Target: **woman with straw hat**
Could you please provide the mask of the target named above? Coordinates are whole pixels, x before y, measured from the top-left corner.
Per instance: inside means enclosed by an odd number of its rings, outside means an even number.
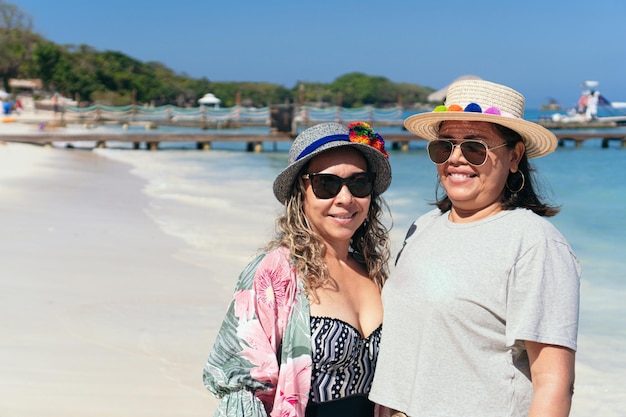
[[[481,80],[466,80],[453,83],[449,88],[445,104],[428,113],[413,115],[405,120],[406,128],[421,138],[428,139],[427,152],[436,168],[444,194],[437,198],[435,209],[419,218],[409,229],[390,279],[383,290],[384,322],[385,329],[370,400],[402,411],[411,417],[434,416],[458,417],[567,416],[570,410],[574,379],[575,352],[577,344],[580,267],[575,255],[563,236],[545,218],[556,214],[558,209],[545,203],[537,191],[529,160],[552,152],[557,146],[557,137],[543,127],[523,119],[524,99],[518,92],[505,86]]]
[[[317,416],[372,417],[388,410],[376,406],[367,398],[376,364],[383,312],[380,290],[387,277],[388,231],[382,222],[383,193],[391,183],[391,170],[383,139],[364,122],[355,122],[348,127],[335,123],[325,123],[308,128],[296,138],[289,151],[289,164],[275,179],[273,190],[276,197],[286,208],[277,221],[278,235],[267,247],[241,274],[233,300],[224,320],[204,370],[204,385],[221,400],[215,416],[256,416],[313,417]]]

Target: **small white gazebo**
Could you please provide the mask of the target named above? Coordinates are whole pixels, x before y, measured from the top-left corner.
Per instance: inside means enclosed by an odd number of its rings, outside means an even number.
[[[211,106],[215,108],[219,108],[221,101],[221,100],[211,93],[207,93],[197,101],[200,105]]]

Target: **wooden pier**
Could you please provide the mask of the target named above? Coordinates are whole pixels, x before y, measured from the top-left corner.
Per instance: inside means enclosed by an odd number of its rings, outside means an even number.
[[[283,133],[247,135],[196,133],[135,133],[129,134],[105,133],[65,134],[61,132],[43,132],[36,134],[0,136],[0,140],[11,142],[31,143],[50,147],[53,143],[64,142],[94,142],[96,148],[105,148],[107,142],[113,142],[132,143],[134,149],[141,149],[144,143],[146,149],[157,150],[161,142],[195,143],[197,149],[210,150],[213,142],[246,142],[248,151],[261,151],[263,142],[289,142],[293,140],[291,135]]]
[[[620,147],[622,148],[626,147],[626,132],[612,132],[608,131],[604,132],[582,132],[584,131],[576,132],[565,132],[553,131],[559,140],[559,146],[563,146],[566,142],[570,141],[574,142],[576,147],[580,147],[586,140],[595,139],[601,139],[601,148],[608,148],[610,141],[616,141],[620,143]]]
[[[163,142],[195,143],[198,150],[210,150],[213,142],[243,142],[247,144],[247,151],[260,152],[263,148],[263,143],[288,142],[292,141],[296,135],[290,133],[270,132],[262,134],[202,133],[204,132],[192,133],[158,132],[154,131],[143,133],[94,133],[87,131],[85,133],[71,134],[64,132],[64,127],[25,134],[6,134],[0,135],[0,141],[28,143],[49,146],[56,142],[94,142],[96,148],[105,148],[107,142],[115,142],[132,143],[134,149],[141,149],[143,143],[146,150],[159,150],[159,144]],[[561,147],[568,141],[574,142],[576,147],[580,147],[586,141],[592,139],[601,139],[601,145],[604,149],[609,146],[609,141],[619,141],[621,149],[626,147],[626,132],[590,132],[578,131],[562,132],[554,130]],[[387,147],[393,149],[408,150],[410,142],[425,140],[405,131],[401,133],[384,133],[383,137],[387,143]]]

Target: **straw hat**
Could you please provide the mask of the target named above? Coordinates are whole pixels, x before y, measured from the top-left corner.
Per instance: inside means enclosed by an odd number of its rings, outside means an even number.
[[[451,120],[462,121],[481,121],[495,123],[509,128],[520,134],[525,144],[527,158],[541,157],[554,151],[558,143],[556,136],[547,129],[537,124],[523,119],[525,99],[522,94],[506,86],[482,80],[461,80],[450,85],[444,105],[436,107],[433,112],[416,114],[407,118],[404,122],[406,128],[419,137],[429,140],[437,139],[440,122]]]
[[[276,178],[273,185],[274,194],[280,203],[284,204],[289,198],[293,184],[296,180],[298,175],[306,164],[314,157],[327,150],[342,147],[353,147],[362,153],[367,162],[369,171],[376,173],[374,188],[375,193],[380,195],[389,187],[391,180],[391,168],[388,160],[388,156],[384,148],[384,140],[379,134],[375,133],[367,123],[361,122],[354,122],[347,127],[338,123],[324,123],[313,126],[305,130],[296,137],[289,151],[288,165]]]

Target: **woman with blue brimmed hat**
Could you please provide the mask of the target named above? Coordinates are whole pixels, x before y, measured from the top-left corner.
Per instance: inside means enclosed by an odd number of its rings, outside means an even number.
[[[482,80],[463,80],[451,84],[444,104],[432,112],[413,115],[405,120],[405,128],[427,141],[427,154],[437,168],[438,182],[445,192],[433,203],[438,207],[419,218],[409,229],[391,277],[383,291],[384,331],[375,379],[369,396],[373,401],[400,410],[410,417],[441,416],[451,417],[568,416],[571,404],[578,325],[580,268],[578,262],[566,239],[545,218],[556,214],[558,209],[547,204],[538,193],[529,160],[549,154],[557,147],[557,139],[549,130],[523,119],[524,96],[509,87]]]
[[[308,128],[295,138],[289,153],[288,166],[275,178],[273,193],[286,210],[277,220],[277,235],[240,276],[234,298],[224,320],[204,370],[204,385],[221,400],[216,416],[373,417],[389,411],[370,402],[368,395],[376,364],[383,314],[380,293],[388,274],[389,242],[388,231],[382,222],[383,193],[391,183],[391,170],[383,139],[364,122],[356,122],[347,127],[337,123],[324,123]]]

